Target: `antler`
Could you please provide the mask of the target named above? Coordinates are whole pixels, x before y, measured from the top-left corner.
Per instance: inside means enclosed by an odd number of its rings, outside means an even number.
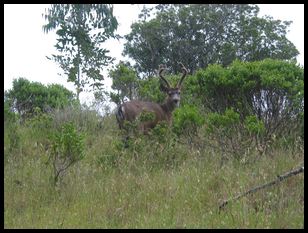
[[[160,66],[159,64],[159,69],[158,73],[161,79],[164,81],[168,88],[170,88],[170,84],[168,82],[162,75],[162,72],[167,68],[165,66],[161,64]]]
[[[188,72],[188,71],[185,67],[181,62],[177,62],[181,65],[183,73],[183,74],[180,80],[177,85],[178,88],[180,88],[182,83]]]

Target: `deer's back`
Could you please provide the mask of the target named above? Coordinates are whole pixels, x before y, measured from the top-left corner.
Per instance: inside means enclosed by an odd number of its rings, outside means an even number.
[[[156,103],[150,102],[141,101],[137,100],[134,100],[127,102],[122,105],[122,110],[126,120],[131,121],[135,120],[143,111],[147,112],[151,112],[155,114],[156,121],[157,120],[168,120],[168,119],[167,115],[166,117],[160,105]]]

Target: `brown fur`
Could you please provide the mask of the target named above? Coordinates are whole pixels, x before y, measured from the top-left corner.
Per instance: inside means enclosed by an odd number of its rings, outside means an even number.
[[[143,122],[139,125],[140,130],[142,130],[145,134],[150,129],[155,127],[158,122],[165,121],[171,126],[172,120],[172,113],[175,108],[179,105],[181,85],[183,80],[187,73],[186,68],[180,63],[182,65],[183,75],[178,83],[175,88],[171,88],[169,84],[166,79],[162,76],[162,72],[165,68],[162,66],[160,66],[159,75],[166,85],[162,84],[161,89],[168,94],[168,96],[163,104],[160,104],[152,102],[146,102],[138,100],[133,100],[125,103],[119,106],[117,113],[117,118],[120,129],[123,128],[123,124],[125,120],[131,122],[135,120],[143,111],[149,112],[153,112],[155,116],[154,119],[155,120]]]

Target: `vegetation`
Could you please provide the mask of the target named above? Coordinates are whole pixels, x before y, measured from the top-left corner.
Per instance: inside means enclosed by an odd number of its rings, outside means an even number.
[[[288,62],[279,60],[265,59],[265,60],[253,62],[241,62],[236,60],[229,66],[226,69],[219,65],[210,65],[207,69],[199,70],[193,78],[193,82],[198,83],[194,89],[195,93],[201,101],[204,108],[216,113],[223,113],[228,108],[233,108],[239,115],[242,122],[246,117],[253,116],[263,123],[265,128],[265,133],[264,137],[267,141],[271,135],[285,135],[290,131],[299,133],[299,130],[292,130],[292,128],[303,127],[302,117],[304,113],[304,69],[292,62]],[[295,137],[301,135],[292,135]]]
[[[276,179],[280,175],[303,165],[304,156],[303,109],[303,68],[297,66],[293,63],[273,60],[264,60],[259,62],[242,62],[236,61],[226,68],[216,65],[197,71],[195,75],[188,76],[183,86],[181,107],[174,112],[173,126],[169,128],[165,123],[159,124],[147,135],[142,135],[136,128],[137,124],[131,124],[132,131],[126,148],[123,142],[123,133],[118,129],[115,117],[106,115],[102,117],[92,110],[79,106],[68,106],[48,112],[36,110],[36,114],[26,117],[24,121],[18,121],[20,115],[5,103],[4,160],[4,228],[302,228],[304,220],[304,177],[303,173],[229,203],[222,212],[218,210],[221,203],[252,188]],[[162,100],[158,79],[138,80],[137,96],[152,100]],[[258,111],[258,105],[248,103],[259,100],[274,104],[261,109],[261,115]],[[277,118],[268,122],[264,114]],[[145,115],[138,120],[147,120],[149,116]],[[267,135],[268,128],[274,129],[271,134]],[[279,97],[284,104],[276,104]],[[172,76],[167,79],[176,80],[177,76]],[[219,97],[218,92],[223,96],[223,102]],[[256,98],[261,91],[261,99]],[[275,125],[279,119],[283,123]],[[272,114],[276,110],[278,115]],[[271,107],[276,106],[278,111]]]
[[[214,149],[206,145],[202,148],[196,145],[192,147],[178,139],[172,134],[142,136],[134,138],[128,150],[123,148],[114,118],[106,117],[103,121],[103,127],[85,131],[85,157],[68,170],[60,186],[53,188],[53,166],[47,162],[52,149],[46,149],[39,131],[26,126],[18,126],[18,131],[10,131],[5,128],[4,189],[4,228],[11,228],[302,228],[304,219],[304,176],[300,175],[267,189],[246,197],[227,206],[225,211],[219,213],[218,207],[221,202],[231,196],[242,192],[254,186],[270,181],[278,175],[294,168],[303,162],[303,150],[295,150],[290,146],[278,148],[259,157],[253,150],[248,154],[250,161],[231,159],[221,166],[220,157]],[[11,145],[10,134],[19,134],[19,145],[14,145],[14,153],[7,150]],[[204,130],[200,128],[199,135],[205,135]]]
[[[195,74],[187,77],[183,86],[181,103],[182,107],[175,112],[174,128],[178,135],[185,133],[191,139],[204,122],[207,126],[207,133],[216,138],[213,143],[218,148],[230,147],[225,150],[244,155],[242,149],[249,150],[256,145],[262,154],[275,140],[289,135],[288,141],[297,140],[298,137],[304,138],[303,130],[304,126],[304,69],[293,62],[270,59],[265,59],[261,61],[247,62],[236,60],[227,67],[216,64],[210,65],[206,68],[198,70]],[[132,69],[122,64],[111,72],[113,74],[117,73],[119,78],[112,76],[114,85],[122,82],[122,86],[118,85],[112,86],[117,92],[117,96],[121,96],[122,102],[125,98],[130,99],[129,93],[134,93],[135,98],[157,102],[163,102],[165,95],[159,89],[159,80],[156,76],[145,79],[133,79]],[[179,78],[174,75],[166,77],[173,83]],[[218,141],[217,137],[226,138]],[[129,88],[127,83],[132,84]]]
[[[4,228],[304,228],[304,68],[296,64],[297,49],[286,37],[286,31],[291,22],[275,20],[269,17],[258,18],[258,6],[251,4],[158,4],[154,9],[144,7],[137,22],[131,26],[132,30],[125,38],[126,42],[123,54],[135,60],[134,68],[127,62],[119,62],[109,73],[113,83],[111,92],[102,89],[100,70],[113,61],[106,50],[99,46],[109,38],[119,38],[115,31],[118,25],[113,13],[113,6],[104,4],[53,4],[43,15],[47,22],[43,27],[44,33],[55,29],[58,36],[56,47],[60,54],[48,59],[58,62],[70,82],[74,82],[77,89],[77,98],[63,86],[53,84],[47,86],[21,78],[14,80],[12,89],[4,94]],[[156,72],[161,63],[169,68],[166,76],[172,87],[179,79],[179,61],[190,69],[181,89],[181,105],[173,113],[172,127],[162,121],[145,135],[138,130],[138,123],[153,119],[154,115],[144,111],[135,122],[124,122],[126,130],[120,131],[116,123],[116,119],[106,104],[107,97],[117,105],[131,99],[163,102],[166,97]],[[94,108],[104,107],[105,115],[101,115],[96,111],[79,103],[79,93],[89,84],[96,88]]]
[[[113,69],[109,71],[109,76],[112,80],[112,85],[111,87],[113,91],[109,94],[111,98],[111,100],[117,104],[123,104],[126,99],[131,100],[135,97],[136,97],[137,85],[138,85],[136,72],[131,68],[129,63],[125,65],[121,60],[118,65]]]
[[[74,94],[70,91],[61,85],[57,84],[53,84],[46,86],[38,82],[31,82],[24,78],[19,78],[13,80],[13,86],[11,90],[5,92],[4,98],[5,108],[5,120],[12,117],[17,112],[19,116],[24,119],[33,116],[38,110],[46,113],[51,111],[53,109],[60,109],[70,105],[76,105],[77,103]]]
[[[52,4],[51,8],[47,9],[43,16],[47,22],[43,27],[44,32],[48,33],[52,30],[57,29],[58,42],[55,46],[60,53],[59,55],[52,55],[52,58],[46,58],[56,61],[67,76],[67,81],[75,84],[77,91],[77,98],[79,101],[79,93],[89,84],[94,87],[101,87],[102,83],[103,77],[100,73],[101,68],[111,63],[114,59],[107,55],[109,50],[101,48],[100,44],[111,38],[119,38],[115,33],[118,23],[116,19],[113,15],[113,6],[106,4]]]
[[[251,4],[159,4],[153,8],[144,8],[139,17],[139,21],[131,25],[131,32],[125,36],[126,40],[123,53],[136,61],[135,67],[139,75],[144,74],[146,76],[155,75],[155,69],[161,64],[165,64],[171,69],[171,73],[175,73],[178,69],[177,61],[181,61],[192,73],[199,69],[215,63],[227,66],[237,59],[244,61],[259,61],[267,58],[287,60],[294,59],[299,54],[293,43],[286,38],[287,29],[291,22],[276,20],[270,17],[258,17],[259,6]]]
[[[49,159],[52,161],[54,170],[54,180],[55,186],[60,179],[60,182],[62,178],[67,169],[77,162],[83,159],[84,155],[84,148],[83,135],[79,135],[76,130],[73,123],[67,123],[62,126],[61,131],[54,134],[52,140],[52,151]]]

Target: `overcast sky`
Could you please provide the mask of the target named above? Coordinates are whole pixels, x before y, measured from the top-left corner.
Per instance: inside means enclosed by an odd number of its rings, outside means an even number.
[[[27,78],[28,80],[40,82],[44,84],[59,83],[75,93],[74,84],[66,82],[66,78],[58,75],[61,71],[57,64],[52,61],[46,59],[46,56],[57,53],[54,47],[56,43],[56,35],[54,30],[45,35],[42,30],[42,25],[45,24],[42,14],[49,5],[45,4],[4,4],[4,90],[11,89],[13,79],[21,77]],[[300,54],[297,58],[299,64],[304,65],[304,4],[258,4],[260,8],[259,16],[269,15],[276,19],[294,21],[289,28],[287,37],[296,47],[299,50]],[[130,32],[130,25],[138,20],[138,16],[143,5],[135,4],[136,5],[126,4],[114,4],[114,15],[118,18],[119,25],[117,34],[124,35]],[[124,60],[121,54],[123,49],[123,41],[112,40],[103,45],[110,50],[110,56],[116,57],[115,65],[120,60]],[[90,93],[80,93],[81,102],[85,102],[89,103],[95,97]],[[105,84],[108,89],[112,83],[106,78],[107,74],[106,69],[103,73],[106,79]]]

